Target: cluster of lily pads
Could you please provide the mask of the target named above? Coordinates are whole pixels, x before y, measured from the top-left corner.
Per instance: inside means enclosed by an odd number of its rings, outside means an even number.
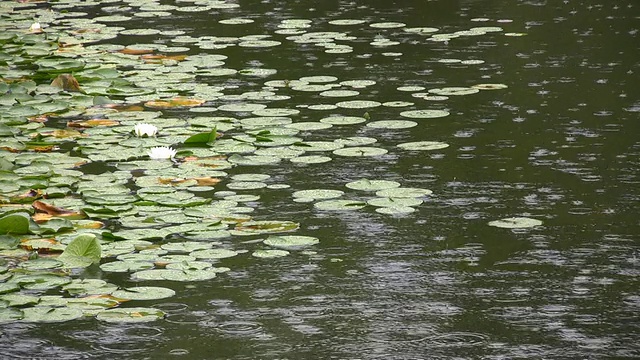
[[[111,24],[137,18],[170,16],[176,12],[205,11],[238,7],[235,3],[220,1],[195,1],[193,5],[165,5],[149,1],[101,9],[112,14],[88,20],[82,8],[98,3],[58,2],[48,9],[1,3],[0,8],[8,14],[0,29],[0,137],[0,259],[0,321],[64,321],[90,315],[104,321],[152,321],[165,315],[159,309],[122,306],[127,301],[161,299],[175,295],[172,289],[154,286],[120,287],[100,279],[81,279],[77,276],[85,266],[98,266],[105,273],[128,273],[133,281],[204,281],[230,270],[227,259],[247,253],[256,258],[275,258],[292,253],[313,254],[308,248],[319,243],[318,237],[280,234],[299,230],[300,224],[286,220],[255,220],[252,215],[261,196],[237,192],[285,189],[290,185],[272,182],[269,174],[257,173],[230,174],[236,167],[288,163],[304,166],[332,161],[336,157],[380,157],[391,151],[400,153],[446,149],[450,144],[434,140],[378,144],[377,138],[358,136],[328,140],[330,127],[351,127],[363,130],[400,130],[419,126],[419,122],[449,116],[447,108],[431,109],[400,98],[409,92],[414,101],[441,101],[457,96],[505,88],[504,84],[478,84],[468,87],[425,88],[418,86],[399,86],[397,101],[353,100],[361,90],[376,84],[374,80],[340,79],[334,76],[307,76],[296,79],[271,79],[278,71],[264,68],[232,69],[224,67],[227,56],[219,54],[183,54],[194,47],[207,52],[233,46],[247,48],[279,46],[284,41],[317,46],[327,53],[344,53],[354,51],[348,43],[358,38],[343,32],[310,32],[312,21],[292,19],[281,22],[274,34],[285,38],[277,41],[270,35],[247,35],[240,38],[210,37],[193,38],[177,30],[128,30]],[[344,185],[351,193],[331,188],[291,191],[295,202],[311,202],[318,211],[337,211],[370,208],[381,214],[411,214],[432,191],[427,189],[403,187],[398,182],[363,178]],[[432,41],[447,41],[462,36],[475,36],[503,31],[498,27],[483,27],[445,34],[434,28],[410,28],[401,23],[370,23],[367,27],[379,32],[403,28],[402,36],[420,36]],[[227,77],[265,78],[259,90],[228,94],[225,86],[208,84],[206,79]],[[172,45],[146,44],[124,46],[107,43],[117,36],[151,35],[171,36]],[[307,94],[316,94],[327,102],[290,108],[269,105]],[[398,109],[401,120],[372,120],[369,112],[378,107]],[[293,121],[302,111],[339,111],[314,121]],[[513,217],[490,225],[505,227],[523,227],[540,225]],[[370,42],[376,48],[386,48],[400,43],[380,34]],[[338,19],[328,23],[335,27],[365,26],[362,20]],[[231,18],[220,21],[222,26],[240,26],[254,22],[250,19]],[[237,244],[228,239],[266,234],[266,238]],[[323,141],[305,139],[323,133]],[[171,116],[175,109],[188,116]],[[478,61],[459,61],[466,66]]]

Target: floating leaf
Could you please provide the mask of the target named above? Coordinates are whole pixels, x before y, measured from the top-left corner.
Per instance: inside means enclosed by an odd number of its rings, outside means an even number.
[[[31,322],[42,322],[46,323],[55,322],[62,322],[77,319],[83,316],[82,310],[74,308],[64,307],[54,308],[56,307],[40,306],[32,307],[25,311],[22,321]]]
[[[271,258],[282,257],[286,256],[290,254],[290,252],[285,250],[257,250],[252,253],[252,256],[260,258]]]
[[[182,281],[186,282],[191,281],[200,281],[209,280],[215,278],[218,272],[213,268],[201,269],[203,270],[193,269],[158,269],[138,271],[132,274],[132,279],[147,280],[161,280]]]
[[[345,193],[339,190],[321,189],[312,189],[308,190],[295,191],[292,195],[294,198],[317,199],[327,199],[336,198],[341,196]]]
[[[135,307],[133,308],[122,308],[110,309],[99,312],[96,316],[97,320],[113,323],[130,323],[151,322],[163,318],[166,314],[160,310],[152,308]]]
[[[133,300],[156,300],[171,297],[175,295],[175,291],[171,289],[167,288],[160,287],[140,286],[142,287],[132,287],[114,291],[111,295],[115,297],[120,299]]]
[[[191,252],[189,255],[197,259],[219,259],[233,257],[239,254],[235,251],[227,249],[206,249],[204,250],[199,250]]]
[[[383,197],[377,197],[379,198],[369,199],[366,204],[378,207],[410,207],[418,205],[422,203],[423,201],[419,199],[412,197],[395,198]]]
[[[30,229],[31,220],[29,214],[20,212],[16,213],[13,213],[0,217],[0,234],[17,234],[15,235],[27,234],[31,232]]]
[[[528,228],[542,225],[544,223],[540,220],[524,217],[511,217],[509,218],[505,218],[498,220],[491,221],[487,224],[494,227],[507,228],[512,228],[510,229],[519,228]]]
[[[264,244],[278,248],[287,249],[299,249],[308,246],[314,245],[319,243],[319,239],[315,237],[307,236],[300,236],[292,235],[288,236],[282,235],[284,236],[270,236],[265,240],[263,242]]]
[[[314,207],[320,210],[357,210],[362,208],[366,206],[365,202],[358,201],[344,200],[327,200],[325,201],[321,201],[314,204]]]
[[[412,198],[426,196],[432,194],[431,190],[419,188],[408,188],[396,187],[398,188],[384,189],[376,192],[376,195],[380,197],[399,198]]]
[[[83,92],[77,80],[73,75],[69,74],[60,74],[52,81],[51,86],[58,87],[66,91],[71,92]]]
[[[337,155],[344,156],[354,157],[371,156],[378,156],[386,154],[388,152],[386,149],[374,147],[348,147],[350,148],[345,148],[334,150],[333,153]]]
[[[409,111],[405,111],[400,113],[401,116],[412,118],[438,118],[448,116],[450,113],[444,110],[411,110]]]
[[[369,191],[376,191],[391,188],[395,188],[400,187],[400,183],[393,181],[383,180],[379,180],[359,179],[361,180],[354,181],[346,184],[345,186],[351,189]]]
[[[449,144],[443,142],[431,141],[420,141],[418,142],[413,142],[403,143],[396,145],[400,148],[407,150],[412,150],[416,151],[421,150],[437,150],[446,148],[450,146]]]

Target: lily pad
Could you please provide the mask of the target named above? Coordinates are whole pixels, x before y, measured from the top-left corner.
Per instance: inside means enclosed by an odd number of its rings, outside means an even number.
[[[345,210],[350,211],[357,210],[361,209],[366,206],[366,203],[361,201],[343,200],[327,200],[325,201],[321,201],[314,204],[314,207],[319,210],[337,210],[341,211]]]
[[[115,297],[120,299],[133,300],[156,300],[171,297],[175,295],[175,291],[171,289],[160,287],[155,287],[143,286],[141,287],[132,287],[124,289],[114,291],[111,295]]]
[[[134,323],[149,322],[164,318],[166,314],[162,311],[154,308],[134,307],[132,308],[122,308],[110,309],[99,312],[96,316],[96,319],[111,323]]]
[[[344,156],[352,157],[373,156],[378,156],[386,154],[388,152],[386,149],[374,147],[348,147],[350,148],[345,148],[334,150],[333,153],[337,155]]]
[[[278,248],[287,249],[299,249],[308,246],[314,245],[319,243],[319,239],[315,237],[307,236],[301,236],[291,235],[289,236],[270,236],[265,240],[263,242],[264,244]]]
[[[436,118],[445,117],[451,114],[447,111],[443,110],[411,110],[405,111],[400,113],[401,116],[411,118]]]
[[[406,188],[398,187],[396,188],[384,189],[376,192],[376,195],[380,197],[399,198],[413,198],[425,196],[432,194],[432,191],[428,189],[418,188]]]
[[[420,142],[415,142],[403,143],[396,145],[400,148],[407,150],[415,150],[413,151],[422,150],[437,150],[446,148],[450,146],[449,144],[443,142],[431,141],[418,141]]]
[[[510,229],[519,228],[529,228],[541,225],[544,223],[540,220],[524,217],[508,217],[510,218],[505,218],[498,220],[491,221],[487,224],[494,227],[507,228],[512,228]]]
[[[393,181],[383,180],[379,180],[359,179],[361,180],[354,181],[346,184],[345,186],[351,189],[367,191],[375,191],[392,188],[396,188],[401,186],[401,184],[397,182]]]
[[[24,315],[21,321],[32,322],[41,322],[45,323],[58,322],[63,322],[77,319],[83,316],[82,310],[68,307],[60,307],[36,306],[24,311]]]
[[[252,253],[252,256],[260,258],[271,258],[282,257],[286,256],[290,254],[290,252],[286,250],[257,250]]]

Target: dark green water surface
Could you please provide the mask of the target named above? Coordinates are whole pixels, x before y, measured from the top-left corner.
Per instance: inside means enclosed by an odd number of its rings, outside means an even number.
[[[418,127],[386,131],[353,124],[305,134],[305,140],[329,140],[352,136],[374,137],[389,154],[355,159],[335,156],[333,161],[313,166],[283,162],[276,166],[236,168],[229,173],[264,173],[292,188],[261,192],[253,218],[299,221],[299,233],[320,238],[313,256],[294,255],[261,261],[243,255],[220,262],[233,270],[207,282],[157,284],[177,290],[173,298],[140,304],[159,308],[169,313],[166,319],[139,325],[106,324],[92,319],[55,324],[5,324],[0,327],[0,357],[10,359],[440,359],[630,359],[640,357],[640,292],[639,225],[640,175],[639,4],[633,1],[482,1],[261,1],[237,0],[238,8],[126,21],[118,26],[182,30],[186,36],[240,36],[266,33],[283,45],[266,48],[189,49],[188,53],[227,54],[226,67],[237,69],[255,67],[278,70],[271,77],[208,77],[208,84],[235,83],[237,92],[260,91],[265,81],[329,74],[341,80],[375,80],[376,84],[360,90],[359,100],[415,102],[410,108],[377,107],[370,109],[301,110],[293,122],[312,121],[334,114],[361,116],[366,110],[373,120],[401,119],[398,112],[411,109],[447,109],[452,115],[435,119],[416,119]],[[405,186],[433,189],[433,194],[411,214],[399,216],[382,215],[371,210],[352,212],[317,211],[310,204],[291,202],[291,191],[316,188],[343,189],[345,183],[365,177],[397,181]],[[284,19],[311,19],[309,31],[345,31],[354,37],[352,53],[330,54],[317,45],[295,43],[274,32]],[[436,27],[447,33],[479,26],[501,26],[505,31],[435,42],[395,29],[371,28],[371,22],[403,22],[409,27]],[[480,83],[506,84],[509,88],[429,102],[396,89],[401,86],[470,86]],[[292,98],[268,106],[288,108],[350,100],[291,91]],[[530,229],[511,230],[487,226],[489,221],[512,216],[525,216],[544,220],[544,225]],[[396,143],[422,140],[445,141],[452,146],[436,151],[397,152]],[[190,47],[167,36],[146,36],[142,42]],[[94,275],[123,286],[135,284],[125,276],[98,273]],[[379,35],[400,43],[383,49],[369,44]],[[251,25],[225,25],[217,21],[237,17],[255,19]],[[363,19],[365,24],[339,27],[327,23],[336,19]],[[483,64],[469,65],[439,63],[439,59],[485,60]],[[141,42],[140,37],[123,35],[109,42],[126,45]],[[81,9],[100,17],[102,4]],[[190,2],[161,1],[171,6],[192,6]],[[171,116],[190,117],[193,113],[174,111]],[[527,33],[519,37],[504,36],[505,32]],[[225,105],[224,100],[212,100],[211,106]],[[128,5],[114,0],[109,6]]]

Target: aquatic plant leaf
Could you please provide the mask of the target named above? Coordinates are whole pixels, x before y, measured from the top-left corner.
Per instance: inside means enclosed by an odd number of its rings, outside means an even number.
[[[384,214],[395,215],[409,214],[410,213],[415,212],[415,208],[411,207],[395,206],[393,207],[379,207],[375,209],[376,212]]]
[[[76,262],[78,258],[89,261],[89,264],[99,262],[101,258],[101,247],[95,235],[91,234],[82,234],[73,239],[67,246],[62,254],[57,259],[68,264],[73,261]]]
[[[18,213],[13,213],[0,217],[0,234],[13,234],[17,235],[26,234],[30,233],[31,219],[28,213],[16,212]]]
[[[134,307],[132,308],[118,308],[105,310],[100,312],[96,315],[96,319],[111,323],[134,323],[149,322],[164,318],[166,314],[162,311],[154,308]]]
[[[370,191],[376,191],[391,188],[395,188],[400,187],[400,183],[394,181],[382,180],[377,180],[362,179],[350,182],[345,185],[348,188],[357,190]]]
[[[513,229],[518,228],[528,228],[538,226],[543,224],[543,222],[539,220],[526,217],[508,217],[510,218],[505,218],[498,220],[490,221],[487,225],[491,226],[503,228],[509,228]]]
[[[384,189],[376,192],[376,195],[380,197],[397,198],[413,198],[425,196],[432,194],[432,191],[428,189],[418,188],[406,188],[398,187],[396,188]]]
[[[190,137],[184,140],[184,144],[197,145],[212,145],[215,141],[218,135],[216,126],[209,132],[205,132],[190,136]]]
[[[71,92],[83,92],[77,80],[73,75],[69,74],[60,74],[52,81],[51,86],[58,87],[66,91]]]
[[[171,289],[162,287],[140,286],[138,287],[131,287],[114,291],[111,295],[115,297],[120,299],[131,300],[156,300],[171,297],[175,295],[175,291]]]
[[[343,195],[345,193],[339,190],[323,189],[311,189],[307,190],[295,191],[292,195],[295,198],[320,199],[326,199],[337,198]]]
[[[64,307],[35,306],[30,308],[26,311],[24,311],[22,321],[29,322],[42,322],[46,323],[57,322],[62,322],[77,319],[83,316],[82,310],[76,308]]]
[[[319,239],[315,237],[307,236],[303,236],[291,235],[289,236],[284,235],[280,236],[270,236],[263,241],[264,244],[278,248],[285,249],[298,249],[309,246],[314,245],[319,243]]]
[[[252,256],[260,258],[271,258],[282,257],[286,256],[290,254],[290,252],[286,250],[257,250],[252,253]]]
[[[446,148],[450,146],[449,144],[443,142],[433,141],[421,141],[417,142],[413,142],[403,143],[396,145],[400,148],[407,150],[419,151],[420,150],[437,150]]]
[[[161,269],[145,270],[136,272],[131,275],[133,279],[146,280],[160,280],[183,281],[185,282],[190,281],[201,281],[214,279],[219,271],[215,271],[213,268],[201,269],[203,270],[185,269],[178,270],[176,269]]]
[[[196,259],[219,259],[232,257],[237,256],[238,252],[232,250],[226,249],[206,249],[204,250],[199,250],[191,252],[189,255]]]
[[[412,118],[438,118],[448,116],[450,113],[444,110],[411,110],[409,111],[405,111],[400,113],[401,116]]]
[[[326,201],[321,201],[314,204],[314,207],[319,210],[340,210],[338,211],[347,210],[349,211],[361,209],[366,206],[366,203],[361,201],[343,200],[324,200]]]
[[[371,156],[378,156],[386,154],[388,152],[386,149],[374,147],[348,147],[350,148],[345,148],[334,150],[333,153],[337,155],[344,156],[354,157]]]

